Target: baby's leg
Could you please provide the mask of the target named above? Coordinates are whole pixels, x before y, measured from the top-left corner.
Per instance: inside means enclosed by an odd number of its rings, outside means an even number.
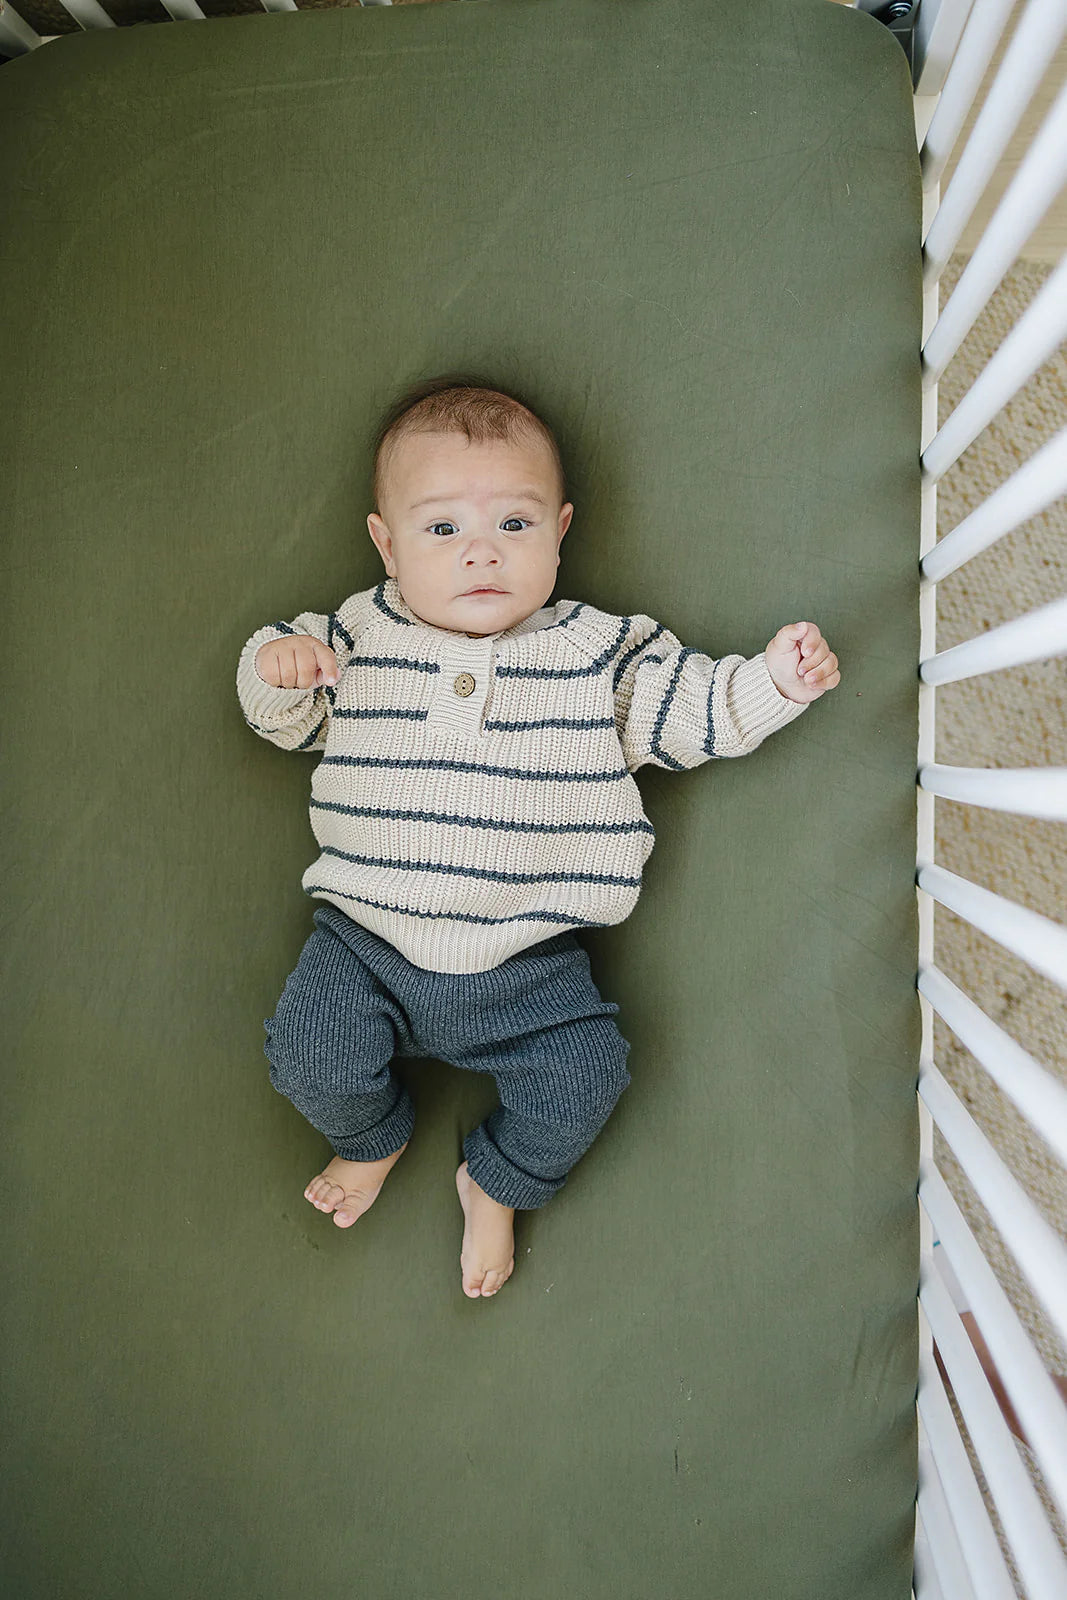
[[[541,1208],[562,1186],[568,1172],[595,1141],[631,1078],[625,1066],[630,1047],[609,1015],[568,1020],[502,1046],[494,1073],[502,1104],[463,1143],[465,1161],[455,1176],[466,1220],[461,1258],[464,1291],[468,1296],[491,1295],[507,1280],[513,1270],[511,1220],[515,1209]]]
[[[271,1082],[332,1144],[336,1156],[303,1192],[312,1205],[333,1215],[337,1226],[350,1226],[373,1202],[414,1129],[414,1110],[410,1097],[388,1065],[396,1051],[398,1023],[403,1028],[402,1013],[377,978],[321,913],[315,914],[316,930],[306,942],[297,967],[287,980],[274,1017],[265,1022]]]

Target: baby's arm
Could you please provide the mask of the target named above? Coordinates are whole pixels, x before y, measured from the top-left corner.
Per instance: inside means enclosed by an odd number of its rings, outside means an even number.
[[[751,753],[769,735],[801,715],[806,705],[784,695],[775,684],[764,653],[749,659],[735,653],[717,659],[682,644],[670,631],[646,615],[634,615],[612,664],[617,729],[629,771],[650,763],[672,770],[690,769],[710,759],[735,757]]]
[[[322,750],[338,682],[352,652],[353,639],[335,613],[323,614],[304,612],[290,623],[280,622],[260,628],[244,645],[238,662],[237,691],[245,719],[255,732],[285,750]],[[328,651],[332,654],[337,673],[332,684]],[[278,642],[278,651],[263,648]],[[283,686],[291,676],[292,687]]]

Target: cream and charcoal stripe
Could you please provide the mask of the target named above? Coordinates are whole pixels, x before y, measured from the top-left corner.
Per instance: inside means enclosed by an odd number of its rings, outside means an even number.
[[[560,923],[569,926],[599,927],[605,925],[602,919],[587,919],[568,911],[545,910],[525,911],[509,915],[495,916],[456,910],[438,911],[377,900],[324,884],[309,883],[305,887],[306,895],[326,894],[396,915],[426,920],[453,921],[490,926],[500,926],[520,922]]]
[[[582,602],[561,601],[497,636],[473,638],[430,627],[411,614],[394,579],[349,597],[335,612],[303,612],[291,622],[268,625],[249,640],[237,671],[242,710],[252,729],[284,748],[324,750],[312,783],[311,818],[321,853],[302,878],[306,894],[332,900],[393,941],[410,960],[440,971],[481,971],[545,935],[545,928],[608,926],[627,917],[638,899],[643,867],[655,839],[632,774],[648,761],[675,772],[711,759],[743,754],[803,710],[778,694],[762,657],[713,657],[681,643],[651,616],[612,616]],[[268,639],[309,632],[334,648],[342,682],[312,690],[275,690],[255,673],[255,650]],[[452,672],[472,670],[486,699],[483,722],[460,717],[449,696]]]

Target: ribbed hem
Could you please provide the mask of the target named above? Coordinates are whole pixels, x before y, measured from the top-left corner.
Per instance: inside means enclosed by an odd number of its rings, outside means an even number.
[[[483,1124],[467,1135],[463,1143],[463,1152],[471,1178],[492,1198],[500,1204],[517,1209],[536,1209],[544,1205],[562,1186],[565,1179],[552,1181],[539,1179],[523,1171],[505,1158],[486,1133]]]
[[[267,684],[258,673],[255,666],[255,656],[263,644],[286,636],[281,630],[268,626],[257,631],[247,642],[240,655],[237,672],[237,692],[246,716],[251,722],[267,727],[292,720],[289,714],[300,710],[313,699],[317,691],[314,687],[286,689]]]
[[[302,885],[312,898],[326,901],[397,949],[411,963],[431,972],[472,974],[491,970],[515,954],[560,933],[593,927],[610,926],[629,917],[638,898],[638,891],[627,891],[625,898],[611,902],[610,914],[598,919],[591,909],[589,918],[574,921],[512,920],[499,923],[478,923],[444,915],[426,916],[382,910],[340,890],[334,891],[321,884],[324,876],[333,869],[333,858],[322,857],[305,871]]]
[[[735,718],[739,736],[747,747],[754,748],[771,733],[793,721],[807,709],[807,704],[796,702],[781,694],[771,676],[763,653],[745,661],[732,675],[728,691],[728,702]]]
[[[394,1111],[381,1123],[369,1131],[338,1143],[331,1142],[336,1155],[346,1160],[357,1161],[368,1161],[381,1159],[397,1152],[409,1141],[414,1128],[414,1109],[409,1097],[405,1094],[398,1103]]]

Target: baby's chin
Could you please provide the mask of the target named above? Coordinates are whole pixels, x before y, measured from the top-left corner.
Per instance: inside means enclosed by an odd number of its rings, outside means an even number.
[[[510,593],[494,594],[485,593],[466,596],[458,596],[425,603],[422,608],[407,602],[415,612],[435,626],[480,635],[506,630],[539,610],[539,605],[522,602]]]

